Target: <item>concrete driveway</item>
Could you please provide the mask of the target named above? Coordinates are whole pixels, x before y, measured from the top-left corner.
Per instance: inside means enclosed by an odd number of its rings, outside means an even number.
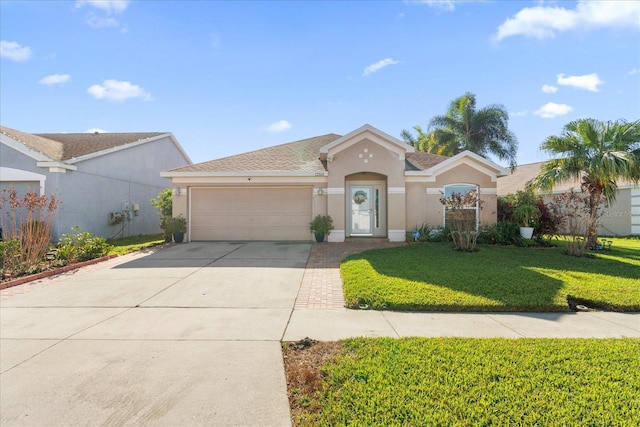
[[[221,243],[176,244],[149,255],[137,254],[114,259],[92,269],[84,269],[57,279],[49,279],[50,283],[21,295],[14,295],[0,302],[0,424],[4,426],[23,425],[92,425],[231,426],[235,425],[290,426],[289,413],[280,344],[300,286],[311,245],[307,243]]]

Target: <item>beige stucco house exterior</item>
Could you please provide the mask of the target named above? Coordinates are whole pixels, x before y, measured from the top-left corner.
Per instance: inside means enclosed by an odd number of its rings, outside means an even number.
[[[497,178],[509,173],[506,169],[467,150],[451,158],[419,152],[403,142],[369,125],[365,125],[343,136],[330,134],[165,171],[162,176],[172,179],[174,216],[183,215],[188,221],[187,240],[311,240],[313,236],[309,229],[309,223],[317,213],[333,217],[335,228],[328,237],[329,242],[343,242],[345,238],[368,237],[387,238],[391,241],[404,241],[407,232],[422,224],[443,225],[445,212],[439,199],[447,192],[477,190],[483,203],[481,209],[475,209],[479,223],[496,223]]]

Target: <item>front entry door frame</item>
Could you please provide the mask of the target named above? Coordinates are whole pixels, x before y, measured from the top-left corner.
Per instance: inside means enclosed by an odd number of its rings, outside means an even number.
[[[346,195],[346,216],[348,228],[348,236],[355,237],[364,237],[368,236],[379,237],[384,237],[387,235],[386,220],[387,211],[386,204],[386,183],[383,181],[348,181]],[[357,191],[361,191],[365,193],[366,200],[362,201],[362,194],[358,194],[358,201],[354,200]]]

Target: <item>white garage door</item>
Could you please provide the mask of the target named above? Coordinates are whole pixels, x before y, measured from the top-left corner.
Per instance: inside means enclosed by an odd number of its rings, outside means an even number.
[[[191,188],[191,240],[311,240],[310,225],[312,210],[312,187],[253,187],[249,188]]]

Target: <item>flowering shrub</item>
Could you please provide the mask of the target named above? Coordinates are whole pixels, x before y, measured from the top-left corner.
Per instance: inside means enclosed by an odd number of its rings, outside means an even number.
[[[574,256],[583,257],[588,247],[596,241],[595,230],[600,226],[601,210],[591,208],[595,204],[601,204],[604,199],[601,195],[600,200],[595,200],[593,195],[586,193],[578,193],[571,190],[570,191],[557,195],[553,198],[553,203],[558,206],[555,208],[562,214],[566,223],[568,235],[564,238],[568,240],[567,249],[568,254]]]
[[[450,231],[456,250],[468,252],[475,251],[476,244],[479,234],[476,218],[476,208],[481,211],[482,203],[478,196],[477,190],[474,189],[465,193],[453,193],[448,197],[441,197],[440,202],[446,207],[446,224]]]
[[[59,199],[55,196],[40,195],[34,191],[29,191],[20,198],[16,190],[12,188],[3,190],[0,194],[0,226],[2,230],[2,238],[8,241],[14,241],[18,243],[2,245],[2,267],[4,273],[15,273],[14,269],[20,265],[26,270],[31,270],[42,261],[51,241],[51,229],[55,214],[59,204]]]

